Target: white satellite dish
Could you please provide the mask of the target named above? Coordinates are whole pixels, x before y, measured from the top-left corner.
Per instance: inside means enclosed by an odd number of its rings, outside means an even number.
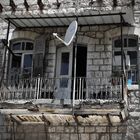
[[[57,38],[67,46],[70,45],[70,44],[72,41],[76,33],[78,25],[76,20],[72,22],[69,26],[67,30],[63,41],[60,37],[58,37],[57,33],[53,33],[53,35]]]

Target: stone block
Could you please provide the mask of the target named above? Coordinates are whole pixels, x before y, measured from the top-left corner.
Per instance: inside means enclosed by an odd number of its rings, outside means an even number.
[[[92,65],[92,59],[88,59],[87,61],[87,65]]]
[[[95,132],[95,127],[91,126],[86,126],[85,129],[85,133],[90,133]]]
[[[48,139],[51,140],[61,140],[61,138],[60,134],[56,133],[52,133],[48,135]]]
[[[2,137],[1,135],[2,139],[3,140],[10,140],[11,136],[11,133],[2,133]]]
[[[35,126],[29,125],[24,125],[23,127],[23,131],[26,133],[31,133],[33,131],[34,127]]]
[[[127,126],[118,126],[118,132],[122,133],[126,133],[127,131]]]
[[[47,138],[47,133],[39,133],[38,136],[38,140],[46,140]],[[34,140],[35,137],[33,133],[32,136],[33,140]]]
[[[43,124],[39,124],[36,126],[34,127],[37,127],[39,133],[40,132],[45,132],[45,125]]]
[[[55,60],[48,60],[48,64],[46,65],[51,66],[53,66],[54,68],[55,64]]]
[[[112,72],[110,71],[103,71],[103,77],[111,77]]]
[[[103,63],[103,59],[97,59],[93,60],[93,65],[102,65]]]
[[[24,137],[24,133],[18,133],[16,132],[15,136],[15,140],[20,140],[24,139],[25,135]]]
[[[106,127],[101,126],[103,127],[97,126],[96,129],[97,134],[98,132],[103,133],[107,131]]]
[[[140,138],[140,132],[137,132],[137,134],[136,132],[134,136],[136,140],[139,140]]]
[[[70,134],[61,134],[61,140],[69,140],[70,138]]]
[[[91,44],[89,45],[88,46],[88,52],[92,52],[95,51],[95,45]]]
[[[64,131],[64,126],[57,126],[56,129],[57,134],[59,131],[59,133],[63,133]]]
[[[96,45],[96,51],[104,51],[104,45]]]
[[[90,59],[91,59],[98,58],[96,59],[100,58],[100,53],[98,52],[91,53],[91,52],[87,54],[87,58]]]
[[[55,53],[50,53],[47,55],[47,59],[52,59],[50,60],[55,59]]]
[[[87,67],[87,71],[98,71],[99,70],[99,66],[96,66],[90,65],[88,66]]]
[[[103,135],[102,133],[101,138],[100,140],[109,140],[110,138],[109,134],[105,134]],[[112,140],[114,140],[113,138]]]
[[[99,134],[95,133],[96,134],[90,134],[90,140],[99,140]]]
[[[77,131],[77,133],[84,133],[85,131],[85,127],[81,126],[78,126]]]
[[[65,128],[65,132],[68,133],[73,133],[77,130],[76,129],[74,126],[66,126]]]
[[[53,73],[54,71],[54,67],[47,67],[47,73]]]
[[[90,29],[92,31],[98,31],[99,30],[99,26],[91,26]]]
[[[70,140],[79,140],[79,135],[77,134],[71,134],[70,136]]]
[[[102,65],[101,67],[100,65],[100,70],[103,71],[111,71],[112,70],[112,66],[110,65]]]
[[[19,133],[24,131],[24,129],[22,125],[18,125],[17,128],[17,132],[19,132]]]
[[[52,127],[47,127],[46,125],[46,131],[50,133],[51,131],[51,133],[54,132],[55,132],[55,127],[51,126]]]
[[[90,30],[90,27],[86,26],[88,27],[82,27],[81,26],[80,31],[85,31],[83,32],[88,31]]]
[[[32,133],[23,133],[25,134],[24,139],[25,140],[31,140],[32,138]],[[38,136],[36,134],[35,140],[37,140]]]
[[[111,132],[117,133],[118,130],[116,126],[112,127],[114,126],[109,126],[111,127],[107,127],[107,132],[113,133]]]
[[[97,32],[96,34],[96,38],[103,38],[104,37],[104,33],[102,32]]]
[[[111,139],[114,140],[123,140],[122,135],[123,134],[118,134],[120,133],[116,134],[112,134]]]
[[[93,39],[93,43],[95,44],[99,44],[99,39]]]
[[[104,59],[103,62],[103,64],[110,64],[111,66],[112,62],[112,59],[108,58],[109,59]]]
[[[110,45],[105,45],[105,51],[112,51],[112,46]]]
[[[110,116],[110,120],[113,125],[114,122],[114,124],[122,122],[121,121],[119,116]]]
[[[2,125],[0,127],[0,133],[3,133],[7,131],[6,128],[6,126]]]
[[[78,43],[82,43],[83,42],[82,39],[83,41],[83,36],[78,36],[77,41]]]
[[[89,140],[89,134],[80,134],[80,140]]]
[[[89,40],[90,40],[90,38],[86,36],[83,36],[82,43],[88,44]]]
[[[96,71],[95,73],[95,77],[99,78],[102,77],[102,72],[100,71]]]
[[[101,58],[112,58],[112,53],[110,52],[101,52]]]
[[[54,46],[49,46],[49,53],[56,53],[56,47]]]
[[[45,77],[52,78],[54,77],[54,73],[52,72],[44,74],[47,76]]]

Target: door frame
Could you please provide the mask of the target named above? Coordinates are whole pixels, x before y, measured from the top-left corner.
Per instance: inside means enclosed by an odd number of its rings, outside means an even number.
[[[64,46],[57,48],[56,63],[56,82],[57,92],[55,96],[58,99],[70,99],[71,95],[71,84],[72,78],[71,80],[72,74],[71,70],[72,72],[72,49],[71,45],[68,47]],[[69,53],[69,62],[68,75],[62,75],[60,74],[61,70],[62,54],[64,53]],[[64,78],[68,79],[68,83],[67,87],[61,87],[60,83],[63,78]]]

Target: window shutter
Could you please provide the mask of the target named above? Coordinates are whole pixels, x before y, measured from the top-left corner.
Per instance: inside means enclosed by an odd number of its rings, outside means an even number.
[[[33,76],[35,77],[39,76],[37,75],[43,76],[43,63],[45,52],[45,36],[43,35],[38,37],[37,37],[34,44],[33,60]]]

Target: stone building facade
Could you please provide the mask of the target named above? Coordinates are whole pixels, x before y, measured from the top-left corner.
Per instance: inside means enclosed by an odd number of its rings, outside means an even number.
[[[99,78],[106,77],[104,78],[112,76],[113,65],[113,61],[112,56],[120,54],[120,48],[115,47],[115,42],[116,38],[120,37],[121,32],[119,26],[117,29],[117,25],[110,25],[100,26],[79,26],[78,31],[78,44],[86,47],[87,54],[86,63],[86,73],[83,77],[95,77]],[[56,70],[57,65],[60,65],[60,62],[55,61],[61,58],[57,58],[58,49],[61,42],[60,42],[52,36],[53,32],[56,32],[63,37],[65,34],[66,28],[58,27],[48,28],[50,27],[42,28],[22,28],[23,22],[22,24],[20,20],[19,24],[16,28],[12,26],[9,28],[11,28],[9,36],[10,44],[11,46],[17,42],[25,40],[26,41],[30,40],[34,45],[37,37],[44,33],[44,38],[45,46],[42,51],[43,57],[43,62],[40,63],[43,65],[43,76],[50,77],[58,77],[61,76],[57,74],[57,68]],[[113,11],[123,9],[133,9],[135,17],[135,22],[133,27],[129,27],[127,26],[123,27],[123,36],[127,36],[123,40],[126,41],[128,45],[129,39],[133,41],[131,45],[126,47],[125,55],[129,55],[132,64],[131,70],[133,70],[129,72],[130,77],[134,83],[137,83],[139,78],[139,64],[138,66],[139,60],[139,2],[135,1],[136,4],[133,7],[133,3],[128,1],[124,2],[118,1],[116,2],[117,6],[113,7],[115,3],[111,0],[106,2],[102,1],[103,2],[90,2],[86,3],[85,1],[80,1],[79,9],[85,9],[85,12],[89,8],[94,10],[109,11],[107,10]],[[44,1],[42,11],[40,8],[40,4],[36,2],[26,1],[29,5],[29,9],[27,10],[26,4],[24,5],[22,0],[15,3],[16,7],[14,11],[12,6],[9,5],[9,1],[5,2],[1,2],[2,8],[1,17],[7,19],[11,16],[20,17],[21,14],[25,19],[28,15],[39,15],[43,16],[43,15],[51,13],[51,9],[55,13],[60,12],[69,13],[75,11],[76,2],[70,1],[63,2],[62,0],[60,3],[60,7],[57,7],[57,3],[54,1],[49,2]],[[4,78],[11,78],[12,68],[11,69],[12,65],[16,65],[13,61],[11,54],[6,54],[11,56],[7,56],[6,71],[5,69],[6,77]],[[6,38],[7,25],[8,26],[5,22],[1,20],[1,40]],[[23,64],[17,64],[17,65],[21,65],[19,69],[18,74],[24,77],[23,70],[24,60],[23,62],[18,62]],[[33,62],[29,62],[32,63],[28,65],[32,68],[27,70],[32,76],[34,71],[33,68],[36,64]],[[35,47],[33,51],[27,51],[24,53],[30,53],[32,57],[35,52]],[[72,44],[70,48],[70,53],[72,53]],[[15,50],[14,54],[15,53],[22,53]],[[26,25],[32,26],[30,22]],[[24,59],[24,55],[23,57],[18,59]],[[120,19],[117,19],[119,23]],[[69,76],[73,76],[70,73]],[[20,25],[22,27],[17,27]],[[73,68],[71,66],[70,70]],[[12,77],[14,78],[15,74]],[[70,6],[68,9],[68,5]],[[67,9],[67,11],[64,10]]]
[[[77,34],[77,54],[80,54],[78,60],[77,66],[78,68],[77,77],[93,78],[93,80],[87,84],[92,89],[92,85],[100,85],[106,83],[106,79],[111,77],[114,73],[112,72],[120,71],[120,63],[119,66],[114,65],[114,56],[120,56],[121,54],[120,39],[122,34],[124,52],[125,56],[129,56],[130,60],[130,69],[128,73],[128,78],[135,84],[139,82],[140,72],[139,60],[140,62],[140,54],[139,50],[140,44],[139,38],[140,34],[140,5],[139,0],[132,1],[96,0],[87,1],[85,0],[79,0],[80,2],[69,0],[61,0],[57,1],[53,0],[34,0],[36,1],[28,0],[5,0],[0,3],[1,18],[0,23],[0,37],[1,41],[0,48],[0,69],[3,80],[18,80],[24,78],[31,78],[39,76],[49,78],[64,78],[57,86],[68,87],[63,91],[57,87],[59,94],[54,96],[55,98],[62,99],[70,99],[71,82],[64,79],[72,76],[72,69],[73,43],[71,43],[69,47],[64,46],[60,41],[53,36],[53,33],[58,33],[63,38],[69,23],[70,23],[68,16],[73,16],[74,21],[76,17],[75,13],[79,11],[81,18],[87,11],[90,15],[93,11],[97,17],[96,17],[93,25],[90,19],[86,19],[86,15],[78,21],[79,24]],[[11,121],[7,116],[10,117],[8,111],[8,115],[1,110],[0,139],[5,140],[21,140],[36,139],[40,140],[47,139],[53,140],[56,139],[83,140],[81,139],[90,140],[120,140],[124,139],[129,140],[136,140],[140,138],[139,133],[139,93],[131,92],[128,99],[129,106],[128,110],[130,115],[127,121],[122,123],[119,119],[116,124],[110,125],[108,118],[94,115],[90,117],[96,117],[100,124],[90,124],[88,117],[79,117],[80,121],[77,123],[75,119],[71,116],[74,119],[72,124],[66,124],[60,121],[60,123],[53,125],[44,123],[43,121],[36,123],[27,122],[27,124],[19,124]],[[123,24],[122,33],[119,13],[123,12],[127,15],[122,16],[126,22]],[[3,43],[3,39],[8,39],[7,49]],[[22,115],[24,118],[23,109],[21,113],[18,112],[14,115]],[[113,12],[117,12],[117,16],[112,17]],[[103,14],[108,14],[109,17],[104,18]],[[9,33],[8,32],[8,21],[10,22]],[[66,71],[62,70],[63,66]],[[85,26],[81,26],[83,22]],[[105,120],[105,124],[101,123]],[[48,118],[46,118],[48,123]]]

